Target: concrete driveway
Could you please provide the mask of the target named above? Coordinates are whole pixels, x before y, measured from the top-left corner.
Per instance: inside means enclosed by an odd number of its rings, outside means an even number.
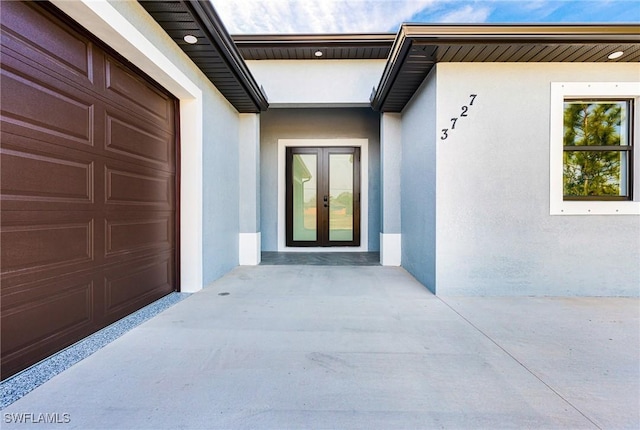
[[[131,331],[4,409],[1,428],[110,429],[326,429],[526,429],[640,429],[640,338],[638,298],[537,298],[435,297],[400,267],[257,266],[240,268]],[[20,414],[57,414],[63,423],[15,424]]]

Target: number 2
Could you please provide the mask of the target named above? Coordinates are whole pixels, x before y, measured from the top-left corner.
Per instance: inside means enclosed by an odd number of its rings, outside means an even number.
[[[462,117],[467,117],[468,106],[462,106],[462,113],[459,115]]]

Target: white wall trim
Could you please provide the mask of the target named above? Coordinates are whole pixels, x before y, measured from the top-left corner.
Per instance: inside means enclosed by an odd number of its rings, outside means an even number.
[[[563,201],[563,123],[564,101],[565,97],[611,98],[609,97],[636,98],[636,102],[640,96],[640,82],[551,82],[550,131],[550,215],[621,215],[640,214],[640,175],[636,166],[634,170],[633,201]],[[634,158],[633,162],[634,166],[640,165],[640,152],[638,148],[640,141],[638,137],[640,129],[640,114],[636,103],[635,116],[632,121],[633,133]]]
[[[368,139],[338,138],[340,139],[278,139],[278,212],[277,235],[279,252],[368,252],[368,212],[369,208],[368,187]],[[361,201],[360,246],[356,247],[287,247],[285,233],[285,165],[286,147],[295,147],[297,146],[312,146],[316,147],[345,146],[360,147],[361,153],[360,169],[361,175]]]
[[[261,232],[255,233],[239,233],[239,264],[242,265],[249,266],[258,265],[261,261]]]
[[[382,266],[401,266],[401,254],[402,256],[401,239],[402,235],[400,234],[380,233],[380,262]]]
[[[77,1],[53,0],[52,3],[138,67],[175,95],[180,101],[181,182],[180,219],[180,283],[182,292],[194,292],[203,288],[203,255],[202,242],[203,220],[203,171],[202,160],[203,138],[203,97],[201,89],[189,78],[130,22],[105,0],[83,0]],[[140,13],[146,13],[140,5]],[[158,25],[158,32],[162,31]]]

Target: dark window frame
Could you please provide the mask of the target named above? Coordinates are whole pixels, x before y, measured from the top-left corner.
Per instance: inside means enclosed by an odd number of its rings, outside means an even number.
[[[616,97],[612,98],[604,97],[564,97],[563,104],[569,102],[579,102],[590,103],[625,102],[627,107],[627,122],[626,127],[627,145],[607,146],[563,145],[563,170],[565,165],[564,160],[564,154],[567,152],[577,152],[581,151],[590,152],[627,152],[627,156],[626,189],[628,190],[626,195],[620,196],[606,195],[580,196],[568,195],[564,194],[564,181],[562,187],[564,201],[633,201],[634,165],[634,137],[635,99],[627,97]]]

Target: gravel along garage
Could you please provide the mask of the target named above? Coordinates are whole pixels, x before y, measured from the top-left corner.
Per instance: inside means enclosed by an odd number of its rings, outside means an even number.
[[[2,380],[178,288],[177,245],[177,103],[176,99],[51,6],[27,2],[2,2],[1,106],[1,310]]]

